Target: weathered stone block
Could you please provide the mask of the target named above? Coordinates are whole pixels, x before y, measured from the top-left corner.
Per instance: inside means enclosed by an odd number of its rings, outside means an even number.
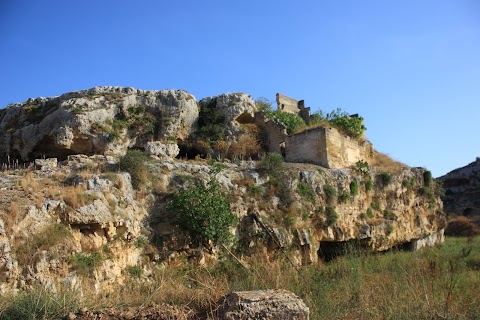
[[[220,306],[217,315],[218,319],[229,320],[251,319],[259,320],[263,319],[274,320],[309,320],[309,309],[299,297],[289,291],[283,290],[262,290],[258,291],[232,292],[227,295],[219,301]]]

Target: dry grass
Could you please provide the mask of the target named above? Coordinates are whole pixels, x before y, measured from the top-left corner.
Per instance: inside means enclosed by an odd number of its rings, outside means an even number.
[[[379,172],[385,172],[397,175],[403,172],[408,166],[402,163],[391,158],[389,155],[375,151],[374,152],[373,158],[370,162],[370,166],[375,168]]]
[[[20,183],[22,189],[28,194],[34,194],[38,193],[40,189],[39,182],[39,181],[32,172],[28,172],[22,179]]]
[[[92,200],[86,192],[86,184],[71,186],[67,186],[62,189],[60,197],[67,205],[73,208],[79,208],[84,206],[91,202]]]
[[[480,227],[479,222],[474,219],[462,216],[449,219],[447,227],[444,233],[449,236],[460,237],[472,237],[480,235]]]

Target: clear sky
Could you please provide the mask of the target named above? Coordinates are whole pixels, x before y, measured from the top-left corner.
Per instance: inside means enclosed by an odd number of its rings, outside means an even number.
[[[281,0],[204,1],[194,0],[156,1],[88,0],[66,1],[0,0],[0,107],[32,97],[51,96],[100,85],[128,86],[144,89],[184,89],[195,95],[197,99],[226,92],[242,92],[274,100],[276,92],[280,92],[297,99],[304,99],[307,106],[328,111],[338,107],[350,113],[359,113],[366,119],[367,135],[376,149],[412,166],[424,166],[431,170],[434,176],[439,176],[475,160],[480,154],[479,132],[480,108],[480,0],[376,0],[285,1]]]

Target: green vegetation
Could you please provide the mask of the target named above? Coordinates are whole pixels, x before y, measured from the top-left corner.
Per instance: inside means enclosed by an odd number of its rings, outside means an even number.
[[[359,192],[358,188],[358,184],[357,180],[352,180],[350,183],[350,195],[353,197],[357,196]]]
[[[72,257],[71,262],[75,269],[81,274],[86,275],[92,273],[96,268],[102,264],[104,259],[102,255],[98,252],[86,253],[81,252],[76,254]]]
[[[365,175],[369,174],[370,170],[368,162],[367,162],[363,160],[360,160],[356,162],[355,172],[356,171],[364,175]]]
[[[316,197],[316,193],[315,192],[309,184],[305,182],[300,182],[297,187],[298,193],[305,199],[311,202],[314,202]]]
[[[80,306],[80,302],[79,295],[75,292],[59,292],[55,293],[43,288],[36,288],[32,291],[28,292],[21,292],[15,296],[11,295],[4,295],[0,296],[0,320],[35,320],[62,319],[70,312],[74,312],[78,310]]]
[[[126,269],[129,276],[133,278],[137,278],[137,279],[142,277],[143,273],[143,269],[139,266],[135,265],[136,266],[130,266]]]
[[[387,230],[387,236],[389,236],[393,233],[394,229],[393,225],[392,224],[388,224],[387,227],[386,232]]]
[[[337,190],[335,187],[328,185],[327,184],[324,188],[324,190],[326,197],[327,203],[332,203],[335,199],[337,195]]]
[[[324,115],[322,111],[317,112],[313,118],[315,123],[328,123],[335,127],[344,133],[353,138],[358,139],[362,137],[364,132],[366,129],[363,118],[359,116],[350,116],[344,111],[339,108],[328,113]]]
[[[198,241],[205,243],[210,240],[216,242],[225,242],[229,240],[230,236],[229,227],[233,225],[236,221],[236,216],[230,212],[229,206],[228,197],[221,192],[219,184],[212,177],[210,182],[205,185],[198,183],[192,186],[179,190],[173,194],[171,202],[167,205],[167,210],[171,216],[178,224],[178,225],[191,233],[192,237]]]
[[[385,219],[394,220],[396,220],[398,218],[396,214],[393,211],[386,209],[383,211],[384,217]]]
[[[393,180],[393,176],[391,173],[383,172],[379,174],[378,173],[377,177],[379,180],[382,186],[385,187],[389,185]]]
[[[207,142],[223,140],[224,134],[224,129],[225,117],[223,113],[219,111],[216,105],[216,99],[212,99],[208,105],[202,105],[200,106],[198,122],[199,128],[200,133]]]
[[[420,187],[418,191],[420,195],[422,195],[426,198],[428,202],[430,207],[434,207],[436,203],[436,199],[435,194],[430,188],[426,187]]]
[[[344,203],[350,200],[351,198],[351,193],[345,190],[340,190],[338,194],[338,198],[340,202]]]
[[[148,244],[148,240],[144,237],[142,236],[138,236],[140,237],[137,237],[134,243],[135,247],[138,248],[143,248]]]
[[[371,209],[373,208],[368,208],[366,214],[369,218],[373,218],[375,215],[373,210]]]
[[[423,173],[424,185],[427,188],[431,188],[432,182],[432,173],[430,171],[426,171]]]
[[[368,179],[364,181],[365,188],[367,192],[371,191],[373,188],[373,181],[371,177],[368,178]]]
[[[126,155],[121,158],[119,164],[121,170],[130,173],[133,187],[138,189],[142,184],[146,183],[147,179],[147,170],[145,165],[149,158],[145,153],[139,150],[133,150],[131,149],[127,151]]]
[[[327,206],[325,210],[326,216],[326,221],[328,226],[333,226],[331,225],[335,224],[339,217],[334,207],[330,206]]]
[[[291,134],[306,126],[305,122],[302,118],[297,115],[277,110],[274,111],[272,108],[272,103],[268,100],[264,98],[260,98],[256,100],[256,105],[259,111],[264,112],[266,119],[274,120],[284,125],[286,129],[288,134]]]
[[[269,184],[274,188],[284,207],[286,207],[291,203],[292,199],[292,194],[291,179],[290,175],[289,170],[285,167],[283,158],[280,154],[276,153],[267,153],[257,165],[259,170],[263,173],[269,176],[270,179]]]
[[[375,210],[380,210],[381,208],[380,201],[376,199],[372,200],[370,207]]]

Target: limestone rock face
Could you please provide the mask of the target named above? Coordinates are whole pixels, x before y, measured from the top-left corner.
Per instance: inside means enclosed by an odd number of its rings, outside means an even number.
[[[195,98],[186,91],[174,90],[151,91],[117,87],[96,87],[91,89],[68,93],[57,97],[30,99],[24,102],[11,105],[0,111],[0,160],[6,162],[9,158],[30,161],[36,158],[55,157],[65,161],[68,155],[77,154],[93,155],[98,154],[114,155],[124,153],[129,146],[143,148],[145,143],[150,140],[165,140],[171,137],[178,139],[186,139],[192,131],[198,117],[198,110]]]
[[[309,309],[299,297],[289,291],[283,290],[265,290],[263,291],[254,291],[234,292],[230,293],[220,300],[219,304],[218,319],[227,320],[243,319],[288,320],[309,320]]]
[[[205,98],[199,101],[200,107],[206,107],[215,108],[225,116],[225,136],[233,136],[243,131],[240,126],[240,124],[253,123],[255,114],[257,110],[254,99],[250,95],[242,93],[232,93],[230,94],[223,94],[216,96]]]
[[[166,144],[159,141],[155,141],[153,142],[147,142],[145,146],[145,151],[148,155],[152,155],[163,159],[174,158],[179,154],[180,150],[177,144],[173,144],[169,143]]]
[[[444,183],[445,193],[443,200],[446,212],[455,215],[461,215],[473,217],[476,216],[480,216],[480,157],[475,161],[464,167],[454,170],[438,179]]]

